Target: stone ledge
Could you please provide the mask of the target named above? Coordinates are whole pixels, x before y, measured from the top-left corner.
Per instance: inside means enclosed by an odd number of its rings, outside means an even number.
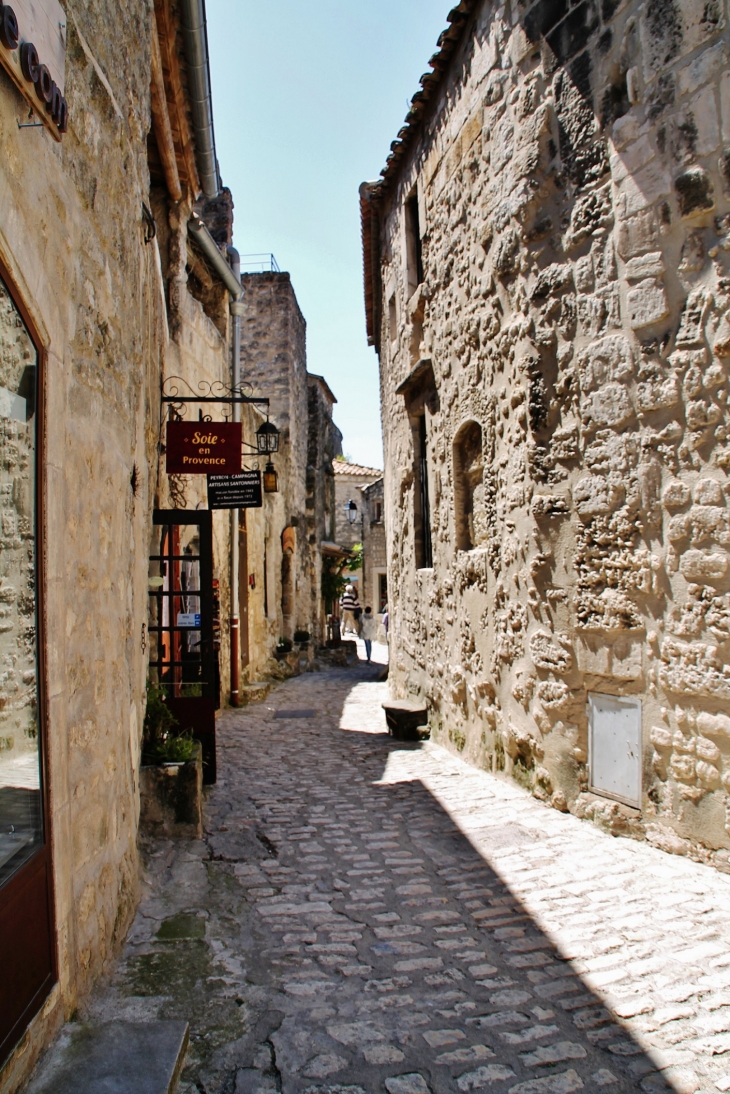
[[[174,1094],[185,1060],[189,1037],[188,1023],[183,1021],[154,1021],[142,1023],[116,1021],[97,1026],[68,1024],[63,1030],[43,1061],[28,1088],[28,1094],[113,1094]]]
[[[244,706],[254,702],[260,702],[267,698],[271,691],[272,683],[267,681],[263,681],[250,684],[241,685],[239,694],[240,700],[240,705]]]

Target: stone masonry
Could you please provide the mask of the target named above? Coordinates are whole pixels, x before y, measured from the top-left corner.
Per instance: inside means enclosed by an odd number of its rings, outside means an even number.
[[[376,469],[352,463],[342,459],[334,462],[335,486],[335,515],[336,543],[349,550],[362,543],[363,557],[361,569],[351,574],[345,571],[345,576],[352,581],[357,590],[360,603],[363,608],[370,603],[375,612],[379,606],[371,602],[377,598],[377,583],[374,579],[376,560],[380,571],[385,571],[386,565],[384,546],[378,533],[383,524],[372,524],[373,519],[366,491],[379,481],[381,485],[381,522],[382,518],[382,472]],[[351,499],[357,505],[356,520],[351,524],[345,512],[345,506]]]
[[[307,373],[306,326],[288,273],[244,274],[244,316],[242,325],[241,378],[256,393],[271,397],[271,419],[281,431],[280,454],[272,459],[279,474],[280,495],[267,516],[266,541],[268,616],[273,635],[291,639],[296,630],[309,630],[317,643],[325,639],[325,619],[321,591],[321,543],[332,539],[334,515],[333,510],[332,459],[341,452],[341,434],[332,421],[332,408],[336,400],[323,377]]]
[[[546,803],[726,869],[730,844],[730,506],[730,419],[727,406],[730,363],[730,95],[727,13],[723,1],[613,0],[579,3],[464,0],[454,9],[379,181],[361,187],[368,325],[380,358],[391,606],[391,678],[394,695],[427,698],[435,739],[479,766],[509,772]],[[604,741],[589,747],[588,701],[598,696],[640,700],[640,737],[632,754],[613,723]],[[601,745],[605,759],[635,765],[636,794],[604,793],[594,773]]]
[[[384,519],[384,481],[382,477],[362,489],[362,493],[365,515],[363,546],[364,550],[364,595],[372,601],[373,612],[380,613],[387,604],[387,554]]]

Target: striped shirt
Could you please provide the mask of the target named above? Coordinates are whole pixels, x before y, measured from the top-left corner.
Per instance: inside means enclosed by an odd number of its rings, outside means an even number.
[[[340,607],[342,611],[351,611],[360,606],[356,592],[351,593],[345,592],[340,599]]]

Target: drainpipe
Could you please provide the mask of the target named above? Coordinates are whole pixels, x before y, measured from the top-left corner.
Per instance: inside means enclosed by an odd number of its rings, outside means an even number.
[[[180,7],[185,52],[188,74],[188,90],[190,101],[198,171],[203,192],[209,199],[217,196],[221,189],[215,146],[207,35],[204,0],[181,0]]]
[[[224,258],[219,248],[202,219],[194,212],[188,222],[188,231],[191,237],[203,253],[217,275],[227,288],[232,297],[236,299],[242,294],[242,288],[239,277],[235,275],[231,267]]]
[[[233,707],[240,707],[240,627],[239,604],[239,509],[233,509],[230,514],[231,526],[231,586],[230,627],[231,691],[230,700]],[[229,305],[233,323],[232,340],[232,386],[235,392],[240,383],[241,318],[243,311],[243,290]],[[229,245],[227,252],[232,272],[240,289],[240,256],[236,249]],[[233,422],[241,422],[241,404],[233,403]]]

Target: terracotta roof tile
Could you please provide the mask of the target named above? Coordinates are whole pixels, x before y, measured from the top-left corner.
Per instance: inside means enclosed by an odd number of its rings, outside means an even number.
[[[333,462],[333,468],[336,475],[371,476],[376,479],[381,477],[383,473],[382,470],[335,459]]]

